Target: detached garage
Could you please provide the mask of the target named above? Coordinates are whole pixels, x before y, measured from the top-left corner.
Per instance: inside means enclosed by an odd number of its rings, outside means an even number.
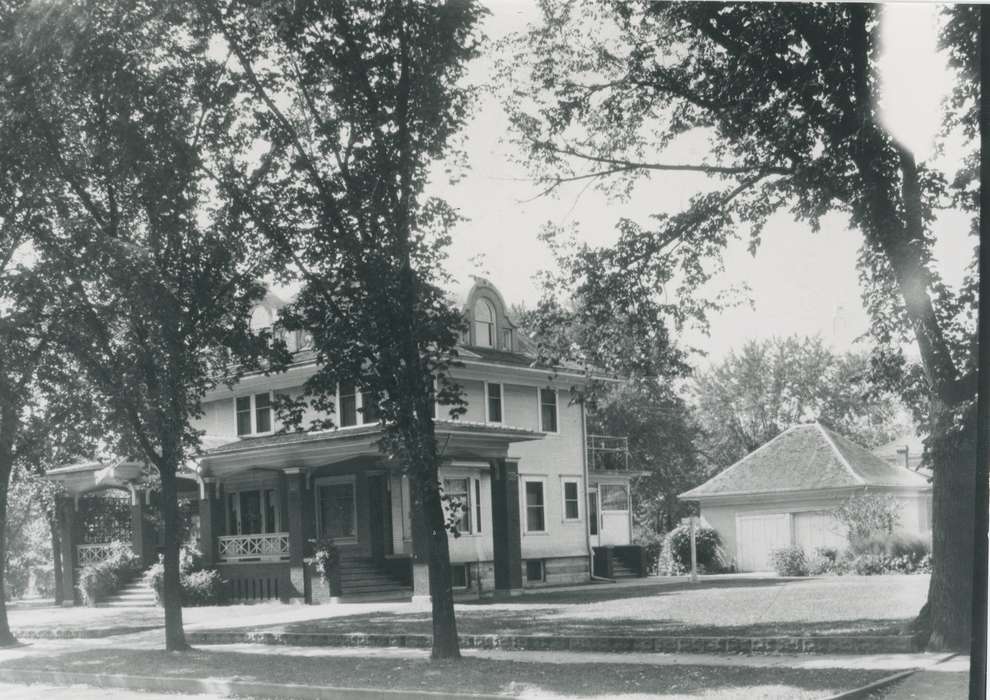
[[[798,544],[810,555],[819,546],[845,547],[847,541],[842,526],[831,517],[831,511],[853,495],[867,492],[893,494],[899,506],[899,530],[930,537],[931,487],[924,477],[903,467],[892,464],[817,423],[793,426],[705,483],[678,496],[683,500],[699,502],[702,520],[719,532],[725,549],[739,571],[764,571],[772,569],[770,554],[771,550]]]

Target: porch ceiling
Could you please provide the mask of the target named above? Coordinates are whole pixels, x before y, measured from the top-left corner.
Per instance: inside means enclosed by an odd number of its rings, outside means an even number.
[[[126,460],[110,463],[93,460],[85,460],[49,470],[45,475],[45,478],[61,483],[69,494],[74,496],[89,492],[113,488],[128,489],[132,486],[143,488],[142,482],[145,472],[144,462]],[[196,482],[197,475],[185,472],[177,474],[180,489],[191,487],[183,482]]]
[[[222,477],[260,467],[271,469],[312,468],[343,462],[362,457],[377,457],[381,455],[378,445],[382,430],[378,424],[331,430],[294,433],[242,439],[210,450],[199,459],[199,469],[202,476]],[[436,433],[444,459],[463,459],[486,460],[506,457],[511,443],[541,439],[545,433],[520,428],[462,421],[437,420]]]

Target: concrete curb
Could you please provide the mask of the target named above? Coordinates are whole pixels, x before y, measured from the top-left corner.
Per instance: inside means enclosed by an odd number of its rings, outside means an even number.
[[[553,635],[490,635],[460,634],[459,638],[462,648],[493,649],[516,651],[626,652],[722,654],[860,654],[909,653],[914,651],[911,638],[894,636],[828,637],[734,637],[608,636],[584,637]],[[244,643],[297,646],[429,648],[433,642],[430,634],[386,634],[362,633],[231,631],[187,631],[187,641],[198,644],[221,644]]]
[[[926,667],[921,667],[908,670],[902,671],[880,679],[862,687],[842,692],[826,698],[823,700],[860,700],[866,698],[874,692],[885,688],[903,679],[925,670]],[[932,664],[933,667],[959,655],[956,653],[952,653]]]
[[[74,672],[28,670],[2,668],[0,672],[0,682],[27,684],[43,683],[62,686],[83,685],[95,687],[151,692],[199,694],[210,693],[225,696],[247,696],[296,700],[315,700],[323,698],[342,700],[456,700],[462,698],[481,700],[505,700],[505,695],[488,695],[427,691],[360,688],[344,688],[302,685],[285,685],[256,682],[144,676],[133,676],[113,674],[94,674]]]

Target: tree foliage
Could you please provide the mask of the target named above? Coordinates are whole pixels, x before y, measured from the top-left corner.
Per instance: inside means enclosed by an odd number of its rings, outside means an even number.
[[[306,384],[304,400],[324,414],[332,409],[339,383],[352,382],[363,390],[383,427],[381,446],[411,476],[415,510],[424,516],[430,533],[429,564],[434,623],[433,656],[458,656],[449,571],[449,559],[438,484],[439,450],[433,424],[434,398],[461,412],[460,391],[447,377],[462,320],[440,289],[442,250],[457,215],[445,202],[424,196],[430,164],[444,157],[467,116],[473,93],[462,85],[467,62],[478,53],[480,7],[470,2],[267,3],[258,7],[215,0],[199,3],[232,56],[225,78],[248,104],[238,123],[245,143],[262,142],[265,148],[255,167],[234,156],[216,175],[221,192],[244,212],[252,227],[269,242],[285,264],[286,276],[303,281],[302,292],[283,316],[286,328],[311,331],[319,370]],[[282,414],[299,422],[301,406],[283,402]]]
[[[838,354],[829,349],[819,337],[807,338],[792,337],[747,341],[738,352],[732,352],[721,362],[694,375],[693,384],[696,414],[703,433],[703,451],[715,470],[727,467],[775,437],[792,425],[818,419],[837,432],[870,449],[894,438],[898,432],[897,405],[892,395],[877,392],[872,382],[869,355],[861,353]]]
[[[865,305],[872,318],[871,334],[877,343],[874,373],[920,408],[929,427],[929,447],[936,465],[934,568],[929,595],[932,647],[962,647],[968,643],[973,510],[958,503],[970,500],[974,472],[973,425],[975,377],[975,288],[972,278],[956,291],[942,281],[932,259],[936,208],[952,204],[946,175],[921,162],[892,136],[879,116],[879,7],[866,5],[603,2],[596,0],[546,0],[541,23],[516,39],[507,62],[514,78],[506,100],[524,160],[548,191],[581,179],[623,197],[662,174],[692,172],[709,176],[710,188],[694,196],[685,210],[673,215],[661,212],[620,240],[604,255],[633,263],[585,271],[583,281],[604,288],[627,275],[658,295],[672,278],[695,283],[717,268],[729,240],[745,234],[755,252],[768,217],[782,211],[817,230],[825,213],[840,211],[864,237],[859,264]],[[956,31],[957,64],[971,66],[972,31]],[[692,139],[705,142],[706,159],[676,160],[677,147]],[[915,342],[920,362],[913,362],[904,350],[905,342]],[[625,298],[591,294],[608,308]]]
[[[189,422],[200,414],[200,397],[230,373],[231,349],[243,358],[260,351],[268,340],[248,333],[248,311],[263,290],[257,280],[268,260],[242,231],[229,205],[215,202],[204,167],[209,152],[202,145],[229,146],[230,93],[216,89],[219,64],[209,51],[209,39],[188,19],[196,15],[188,3],[92,2],[78,3],[11,3],[0,19],[0,102],[3,106],[4,145],[39,187],[33,213],[45,223],[30,230],[34,249],[54,270],[44,278],[61,311],[55,341],[75,358],[103,405],[116,438],[116,454],[144,459],[161,477],[166,579],[166,648],[185,649],[178,584],[176,528],[176,472],[198,448],[198,435]]]

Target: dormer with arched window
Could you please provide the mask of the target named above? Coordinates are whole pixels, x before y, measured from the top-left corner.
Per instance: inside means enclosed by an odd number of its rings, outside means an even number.
[[[469,322],[469,328],[463,340],[466,345],[512,352],[517,350],[515,326],[508,317],[504,301],[498,290],[486,279],[475,277],[465,300],[464,310]]]

